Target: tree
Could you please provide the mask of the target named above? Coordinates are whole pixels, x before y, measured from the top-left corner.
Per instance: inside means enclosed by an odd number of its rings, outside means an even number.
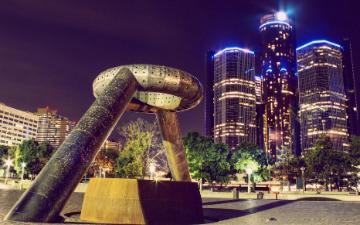
[[[112,177],[116,176],[115,175],[117,163],[117,159],[119,156],[119,151],[115,149],[101,149],[97,155],[91,166],[88,171],[88,174],[91,174],[93,177],[96,173],[101,174],[102,172],[106,172],[107,176]]]
[[[3,160],[6,156],[7,157],[9,149],[9,148],[8,146],[0,145],[0,168],[3,164]]]
[[[140,118],[135,121],[131,122],[126,126],[122,127],[120,131],[120,135],[122,136],[124,149],[120,153],[117,162],[117,175],[121,177],[126,177],[130,178],[139,177],[143,177],[149,173],[149,167],[150,163],[155,163],[157,167],[163,170],[167,170],[167,166],[166,162],[165,155],[157,123],[150,123]]]
[[[262,179],[260,175],[258,174],[257,173],[260,167],[259,163],[255,160],[253,156],[248,152],[243,152],[245,153],[242,153],[240,158],[239,159],[235,164],[235,169],[240,173],[245,173],[249,175],[247,176],[251,176],[250,179],[250,180],[254,182],[254,183],[262,181]]]
[[[352,136],[350,143],[349,156],[351,160],[351,163],[356,167],[360,166],[360,136]]]
[[[347,178],[347,173],[353,169],[350,158],[348,154],[342,151],[334,150],[332,142],[330,138],[326,136],[321,136],[316,142],[314,148],[309,150],[305,152],[304,157],[306,165],[306,171],[305,176],[313,182],[316,183],[324,184],[326,190],[328,190],[328,186],[334,184],[339,191],[343,185],[344,187],[344,178]]]
[[[21,163],[26,163],[25,171],[33,175],[37,175],[45,165],[50,158],[54,151],[54,148],[47,142],[45,142],[40,144],[33,139],[29,140],[25,140],[16,148],[15,155],[15,168],[18,174],[22,171]]]
[[[239,170],[239,166],[238,168],[236,168],[236,164],[240,162],[254,161],[256,162],[258,166],[257,165],[256,173],[255,170],[252,177],[256,183],[270,178],[269,169],[269,165],[273,164],[273,162],[271,158],[267,157],[265,151],[261,149],[256,145],[252,143],[247,142],[243,142],[239,144],[231,155],[231,161],[232,173],[234,174],[240,172],[244,172],[244,170],[243,169]]]
[[[305,166],[305,163],[303,159],[293,154],[289,151],[286,149],[283,150],[284,154],[281,154],[278,158],[277,162],[273,165],[273,176],[280,180],[281,185],[281,189],[283,189],[283,185],[287,183],[287,187],[288,191],[290,191],[290,187],[292,183],[295,183],[296,179],[296,177],[300,177],[302,175],[301,168]]]
[[[349,184],[351,187],[355,187],[356,190],[359,191],[358,189],[359,181],[359,176],[358,176],[360,169],[360,137],[358,136],[352,136],[350,143],[349,156],[350,162],[351,160],[352,168],[351,174],[349,177]]]
[[[183,142],[185,149],[190,171],[191,177],[200,181],[201,183],[206,181],[211,184],[215,183],[225,184],[229,182],[229,177],[231,173],[229,160],[230,156],[227,146],[220,144],[215,144],[211,138],[204,137],[195,132],[189,133],[183,138]]]

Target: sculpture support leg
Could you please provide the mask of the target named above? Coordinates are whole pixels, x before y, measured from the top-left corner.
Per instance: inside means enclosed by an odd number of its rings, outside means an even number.
[[[184,147],[181,139],[181,135],[177,118],[176,113],[165,110],[159,110],[156,114],[157,119],[161,130],[163,141],[168,163],[174,180],[179,181],[191,181],[187,160],[186,159]]]
[[[30,188],[21,197],[5,218],[5,220],[40,222],[54,222],[59,216],[63,207],[92,162],[101,146],[113,129],[126,109],[127,105],[132,98],[139,84],[129,69],[122,69],[119,72],[87,111],[82,117],[76,126],[39,174]]]

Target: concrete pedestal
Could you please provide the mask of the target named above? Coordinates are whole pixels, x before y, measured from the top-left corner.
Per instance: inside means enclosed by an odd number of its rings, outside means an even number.
[[[81,212],[81,220],[89,222],[112,224],[196,224],[203,223],[203,218],[201,197],[196,183],[190,182],[158,181],[112,178],[96,178],[91,180],[86,191]]]

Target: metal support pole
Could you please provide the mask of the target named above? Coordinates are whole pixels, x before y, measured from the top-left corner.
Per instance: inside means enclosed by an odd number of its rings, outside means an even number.
[[[251,175],[252,174],[248,173],[248,193],[251,193]]]
[[[5,220],[10,220],[32,222],[55,222],[61,220],[60,213],[70,196],[86,172],[101,146],[110,134],[125,111],[128,104],[132,98],[139,85],[131,71],[126,68],[120,70],[110,83],[98,97],[87,111],[82,117],[76,126],[48,162],[37,177],[31,187],[24,193],[5,218]]]
[[[161,130],[163,141],[164,146],[167,158],[172,175],[175,181],[191,181],[187,160],[186,159],[184,147],[181,139],[181,135],[177,118],[176,113],[171,111],[163,110],[158,110],[156,114],[159,125]]]
[[[7,165],[6,170],[5,180],[5,184],[7,184],[9,178],[10,172],[10,165]]]
[[[23,186],[24,174],[25,170],[25,166],[22,162],[21,164],[21,177],[20,186],[20,190],[22,190]]]

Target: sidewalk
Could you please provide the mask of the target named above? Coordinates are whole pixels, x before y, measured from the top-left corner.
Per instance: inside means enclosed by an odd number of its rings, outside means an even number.
[[[302,225],[306,224],[313,225],[351,225],[360,224],[360,202],[324,201],[298,201],[276,200],[253,200],[241,199],[235,200],[227,198],[215,198],[203,198],[203,211],[205,218],[205,222],[210,225],[262,225],[266,224],[283,225]],[[16,224],[29,225],[41,225],[38,223],[15,223],[11,221],[1,221],[20,196],[22,192],[15,190],[0,190],[0,225],[12,225]],[[66,218],[66,222],[60,224],[89,224],[79,219],[83,198],[83,193],[74,193],[71,197],[63,210],[63,214]],[[245,196],[245,193],[240,193],[240,196]]]
[[[322,192],[321,194],[317,194],[314,192],[304,192],[306,193],[298,192],[280,192],[277,197],[278,200],[317,200],[315,201],[322,200],[328,200],[349,201],[353,201],[360,202],[360,196],[358,195],[349,194],[348,192]],[[232,192],[218,192],[216,191],[212,192],[209,190],[203,190],[201,193],[202,198],[214,198],[233,199],[233,195]],[[239,199],[257,199],[257,193],[239,192]],[[276,193],[272,193],[262,192],[265,194],[263,199],[272,200],[276,200]]]
[[[360,195],[349,194],[349,192],[322,192],[319,194],[315,194],[317,193],[313,191],[301,192],[281,192],[277,195],[273,192],[268,193],[265,190],[263,199],[270,200],[316,200],[314,201],[324,200],[352,201],[360,202]],[[230,191],[215,191],[211,192],[210,190],[202,190],[201,193],[202,198],[214,198],[229,199],[233,199],[233,193]],[[239,199],[257,199],[257,193],[239,192]],[[0,189],[13,189],[18,190],[20,186],[12,181],[7,185],[0,182]],[[87,188],[87,183],[79,183],[77,187],[74,191],[80,193],[85,193]],[[26,190],[31,184],[31,181],[25,181],[23,186]]]

